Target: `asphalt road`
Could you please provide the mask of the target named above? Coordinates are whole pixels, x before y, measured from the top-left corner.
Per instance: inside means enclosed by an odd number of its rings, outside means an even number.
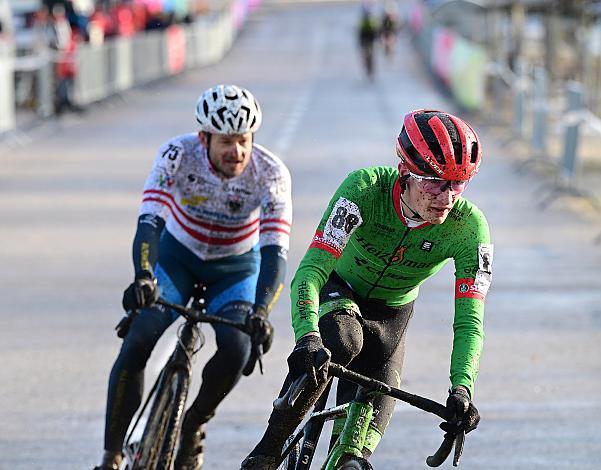
[[[251,19],[233,49],[220,64],[140,89],[89,109],[85,116],[66,118],[38,129],[29,145],[15,149],[0,148],[0,361],[0,469],[91,469],[101,454],[107,376],[120,344],[112,329],[120,317],[120,294],[132,277],[130,254],[141,188],[159,145],[171,136],[195,130],[194,103],[201,91],[217,82],[232,82],[250,88],[262,103],[265,122],[256,140],[279,153],[292,172],[295,210],[289,278],[298,264],[330,195],[348,172],[363,165],[396,164],[394,143],[404,112],[421,107],[454,108],[437,89],[406,39],[402,39],[391,63],[378,56],[376,81],[370,84],[362,75],[353,36],[359,6],[342,3],[263,6]],[[474,401],[483,415],[480,428],[468,436],[462,469],[598,469],[601,444],[601,248],[590,243],[595,231],[589,220],[558,204],[543,212],[535,204],[542,186],[532,176],[516,172],[511,154],[474,117],[472,121],[484,139],[485,159],[482,170],[465,194],[486,212],[495,244],[494,281],[487,302],[485,347]],[[234,469],[259,438],[285,372],[285,359],[292,345],[287,291],[272,314],[278,336],[266,360],[267,375],[247,377],[223,404],[208,428],[206,470]],[[442,401],[446,398],[451,341],[453,274],[450,266],[424,285],[409,332],[403,383],[404,389]],[[379,469],[425,469],[424,458],[437,447],[442,436],[435,418],[399,404],[392,422],[372,462]],[[148,365],[149,377],[157,371],[174,339],[170,329]],[[197,358],[198,367],[212,353],[212,337]]]

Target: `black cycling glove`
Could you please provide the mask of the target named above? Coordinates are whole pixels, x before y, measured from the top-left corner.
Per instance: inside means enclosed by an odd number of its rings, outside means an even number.
[[[252,348],[250,357],[243,371],[243,375],[248,376],[254,371],[255,365],[258,357],[257,345],[262,347],[262,354],[266,353],[270,350],[273,340],[274,329],[272,325],[269,321],[267,312],[264,307],[255,305],[248,314],[245,321],[247,329],[251,338]]]
[[[331,357],[330,351],[324,347],[320,336],[315,334],[310,334],[304,336],[300,339],[287,359],[289,370],[293,380],[306,373],[310,381],[314,387],[327,380],[328,376],[328,368]]]
[[[150,271],[143,270],[136,273],[134,282],[127,287],[123,294],[122,305],[125,310],[129,312],[153,305],[159,297],[159,291],[156,280]]]
[[[446,403],[447,410],[449,414],[450,420],[441,424],[440,427],[446,432],[454,435],[461,431],[468,433],[473,430],[478,426],[480,420],[480,416],[478,411],[471,401],[468,390],[462,386],[456,386],[450,393]]]

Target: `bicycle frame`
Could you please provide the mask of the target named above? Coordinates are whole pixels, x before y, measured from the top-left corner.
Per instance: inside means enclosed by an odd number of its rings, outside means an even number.
[[[302,448],[294,470],[308,470],[325,421],[346,415],[345,423],[341,434],[330,451],[322,470],[335,470],[344,456],[361,458],[373,412],[373,399],[379,395],[387,395],[410,404],[420,409],[436,415],[445,420],[449,420],[446,407],[436,402],[390,386],[382,382],[351,371],[337,364],[330,363],[328,374],[354,382],[360,386],[353,402],[328,409],[323,409],[329,393],[329,385],[316,404],[314,411],[305,424],[289,442],[282,453],[280,464],[285,460],[304,435],[307,442],[303,442]],[[456,435],[446,435],[440,447],[435,454],[427,458],[426,463],[430,466],[439,466],[444,462],[455,444],[455,453],[453,465],[457,465],[462,452],[465,433],[461,432]],[[294,381],[284,395],[274,401],[274,408],[285,409],[292,406],[301,393],[309,377],[303,376]]]
[[[324,470],[335,470],[342,457],[347,456],[362,457],[362,452],[373,414],[374,407],[370,399],[365,403],[358,401],[354,401],[348,406],[344,428],[336,443],[329,453],[326,462],[324,466]]]
[[[180,331],[178,335],[178,341],[172,354],[158,375],[127,437],[124,446],[128,446],[142,416],[158,390],[160,390],[166,377],[168,377],[173,370],[181,370],[185,375],[186,380],[190,380],[192,372],[191,365],[192,356],[201,348],[204,343],[204,337],[201,332],[195,321],[187,319]],[[201,346],[195,352],[194,347],[199,338],[201,342]]]
[[[203,297],[195,297],[190,308],[159,299],[156,303],[162,307],[174,310],[184,317],[186,321],[178,331],[178,341],[173,352],[159,374],[125,441],[124,451],[136,469],[141,463],[144,467],[146,459],[154,463],[155,455],[162,459],[159,468],[168,467],[172,464],[173,454],[181,429],[184,411],[184,407],[192,374],[192,356],[201,349],[204,344],[204,336],[200,330],[199,323],[211,323],[231,326],[249,334],[248,328],[244,323],[206,314]],[[149,416],[149,420],[146,425],[139,445],[130,442],[137,427],[148,406],[151,402],[153,403]],[[153,437],[157,416],[169,416],[169,421],[165,421],[164,441],[158,441]],[[120,322],[117,328],[119,336],[124,337],[136,313],[132,312]],[[160,411],[162,405],[160,399],[170,393],[173,401],[169,406],[174,406],[170,414]],[[148,442],[162,442],[161,447],[147,447]],[[257,346],[259,364],[260,363],[262,350]],[[154,453],[154,449],[159,449],[158,454]]]

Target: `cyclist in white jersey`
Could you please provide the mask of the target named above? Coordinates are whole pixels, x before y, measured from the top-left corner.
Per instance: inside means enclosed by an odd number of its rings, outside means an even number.
[[[285,165],[272,153],[254,142],[254,134],[261,125],[262,115],[258,103],[249,91],[233,85],[219,85],[205,91],[196,104],[196,118],[200,125],[200,132],[175,137],[160,148],[149,176],[145,183],[137,230],[133,245],[134,281],[124,292],[123,306],[127,311],[141,309],[129,329],[110,375],[106,416],[104,455],[99,470],[114,470],[119,468],[124,437],[130,422],[141,402],[145,365],[158,339],[177,317],[175,313],[153,305],[159,295],[173,303],[187,304],[197,283],[204,285],[208,313],[246,322],[253,330],[252,338],[267,352],[272,342],[273,329],[267,317],[283,286],[292,216],[290,175]],[[199,394],[185,416],[175,468],[179,470],[201,469],[204,458],[205,423],[213,416],[218,405],[244,374],[248,375],[253,371],[256,358],[248,335],[228,326],[215,326],[217,351],[204,367]]]

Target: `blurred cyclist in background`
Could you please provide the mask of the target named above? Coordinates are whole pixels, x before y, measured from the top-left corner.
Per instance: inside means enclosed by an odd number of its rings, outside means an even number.
[[[388,2],[384,7],[380,24],[380,34],[385,56],[390,60],[392,59],[400,26],[396,9],[396,5],[390,2]]]
[[[371,82],[374,78],[375,72],[374,54],[375,52],[375,44],[379,34],[377,21],[374,14],[372,4],[364,3],[361,8],[361,15],[358,27],[358,43],[360,50],[361,60],[367,77]]]
[[[291,286],[292,320],[296,344],[288,359],[289,372],[279,396],[284,394],[292,382],[304,374],[309,376],[308,384],[291,409],[273,410],[264,436],[240,467],[244,469],[275,470],[285,442],[325,389],[328,382],[327,372],[329,360],[399,388],[405,347],[405,335],[420,285],[453,258],[455,266],[454,336],[450,370],[450,386],[446,405],[454,419],[441,425],[446,432],[472,431],[481,419],[472,401],[484,336],[483,329],[484,300],[491,281],[492,249],[486,217],[475,205],[462,197],[469,182],[478,171],[482,156],[481,144],[474,130],[463,120],[442,111],[418,110],[406,115],[396,146],[399,163],[398,168],[381,166],[361,169],[350,174],[338,188],[324,214],[309,248],[297,270]],[[373,453],[391,418],[395,400],[387,395],[374,400],[374,417],[369,427],[363,455],[366,459]],[[347,403],[354,398],[358,386],[340,380],[337,389],[337,404]],[[332,443],[342,429],[343,419],[334,423]]]
[[[252,341],[268,352],[274,331],[267,317],[283,287],[292,214],[290,174],[284,164],[271,152],[254,142],[254,134],[262,123],[260,106],[248,90],[231,85],[219,85],[205,91],[197,102],[196,115],[201,131],[175,137],[161,147],[145,185],[133,247],[134,281],[123,293],[123,308],[128,311],[141,310],[130,326],[110,375],[106,416],[104,455],[99,470],[117,470],[122,459],[122,447],[127,428],[142,399],[145,364],[162,333],[178,318],[176,313],[154,304],[159,295],[173,303],[186,304],[193,294],[195,284],[200,283],[206,287],[207,313],[246,323],[252,332]],[[179,470],[201,469],[204,458],[205,425],[214,414],[216,408],[244,374],[251,374],[257,358],[251,350],[251,337],[232,327],[221,325],[215,327],[217,351],[204,367],[201,386],[197,397],[185,416],[175,468]]]

